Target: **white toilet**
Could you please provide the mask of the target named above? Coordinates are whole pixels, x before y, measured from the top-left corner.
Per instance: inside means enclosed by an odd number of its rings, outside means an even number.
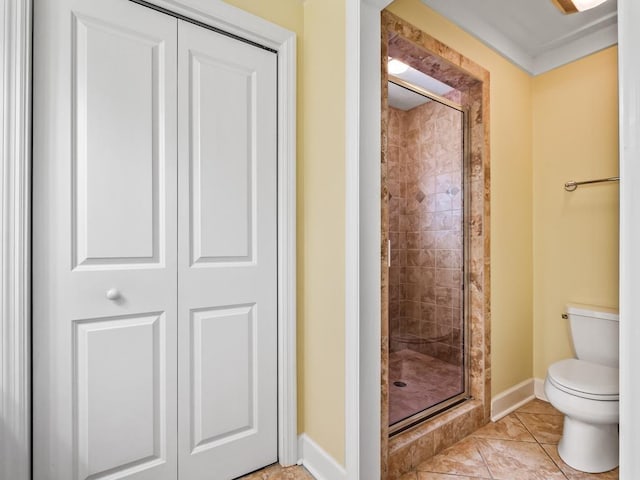
[[[618,465],[619,440],[618,436],[619,406],[618,360],[619,356],[619,316],[615,310],[592,306],[572,304],[567,306],[566,310],[570,325],[572,340],[577,358],[558,361],[549,367],[545,383],[545,393],[550,403],[565,415],[563,434],[558,446],[559,455],[566,464],[580,471],[595,473],[611,470]]]

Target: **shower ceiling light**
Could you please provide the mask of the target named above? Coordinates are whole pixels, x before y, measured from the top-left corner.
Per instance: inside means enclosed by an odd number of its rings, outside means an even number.
[[[553,2],[563,13],[568,14],[580,12],[593,8],[605,2],[607,0],[552,0]]]
[[[408,70],[409,66],[404,63],[398,60],[390,58],[389,56],[388,65],[388,72],[391,74],[395,75],[403,73]]]

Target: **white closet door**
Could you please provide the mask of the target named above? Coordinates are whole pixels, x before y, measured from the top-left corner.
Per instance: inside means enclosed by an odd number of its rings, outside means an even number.
[[[125,0],[94,1],[78,0],[35,0],[34,125],[33,350],[34,383],[33,455],[34,480],[109,479],[161,480],[177,478],[177,375],[177,210],[177,122],[177,20]]]
[[[230,479],[277,461],[277,152],[277,89],[277,58],[274,53],[193,25],[179,21],[179,290],[179,470],[181,479]]]

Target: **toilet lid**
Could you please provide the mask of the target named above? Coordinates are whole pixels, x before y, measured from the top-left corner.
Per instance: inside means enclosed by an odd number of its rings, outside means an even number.
[[[569,390],[578,396],[582,396],[588,398],[601,397],[602,400],[607,400],[618,399],[619,391],[619,370],[616,368],[600,365],[577,359],[568,359],[554,363],[549,367],[548,374],[551,381],[564,390]]]

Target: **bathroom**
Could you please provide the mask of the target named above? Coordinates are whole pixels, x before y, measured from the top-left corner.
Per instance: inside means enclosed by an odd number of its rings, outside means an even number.
[[[383,21],[383,59],[385,27],[391,32],[387,56],[408,63],[411,69],[422,55],[397,49],[397,37],[409,38],[413,44],[429,45],[429,34],[441,42],[427,50],[441,52],[453,64],[460,54],[467,69],[474,63],[487,70],[490,84],[490,118],[486,135],[490,139],[484,153],[490,157],[490,167],[485,165],[486,197],[491,203],[485,233],[490,244],[485,273],[491,279],[486,292],[491,309],[483,331],[490,331],[490,354],[484,375],[490,376],[489,418],[535,430],[537,421],[547,420],[551,437],[562,431],[562,418],[557,411],[510,411],[515,404],[534,397],[545,400],[544,381],[550,364],[574,356],[566,305],[572,303],[618,308],[618,185],[614,182],[580,187],[572,193],[562,188],[566,181],[605,178],[618,175],[618,104],[616,46],[530,76],[442,20],[435,14],[423,11],[415,2],[400,0],[386,8],[393,18]],[[409,363],[395,360],[399,350],[412,351],[416,342],[434,346],[433,340],[411,339],[409,334],[416,329],[394,303],[398,297],[395,285],[394,261],[412,265],[393,247],[398,234],[394,232],[394,173],[398,143],[396,127],[398,113],[389,94],[388,126],[386,164],[390,198],[388,212],[391,264],[389,276],[389,417],[382,422],[389,425],[388,470],[389,479],[410,471],[455,474],[432,459],[421,464],[421,447],[415,443],[416,437],[436,453],[443,450],[439,422],[458,407],[430,420],[439,410],[424,400],[429,388],[414,395],[423,400],[413,410],[423,410],[427,418],[421,425],[416,416],[403,423],[395,405],[407,404],[397,392],[408,387],[401,375],[411,378]],[[471,207],[479,201],[472,182],[477,173],[471,160],[469,184],[457,179],[459,188],[469,190]],[[465,330],[464,301],[462,315],[454,318],[454,327]],[[409,132],[403,142],[408,150],[415,141],[415,134]],[[456,126],[454,145],[464,136],[464,127]],[[462,421],[452,429],[474,430]],[[446,83],[446,77],[435,67],[436,79]],[[432,370],[435,385],[443,385],[439,375]],[[615,469],[601,478],[618,478]],[[463,299],[464,289],[458,290],[456,301]],[[478,265],[464,263],[462,272]],[[470,135],[470,149],[479,141]],[[439,401],[460,397],[445,394]],[[464,163],[464,148],[458,162]],[[477,470],[479,478],[487,471]],[[550,462],[551,452],[543,455]]]

